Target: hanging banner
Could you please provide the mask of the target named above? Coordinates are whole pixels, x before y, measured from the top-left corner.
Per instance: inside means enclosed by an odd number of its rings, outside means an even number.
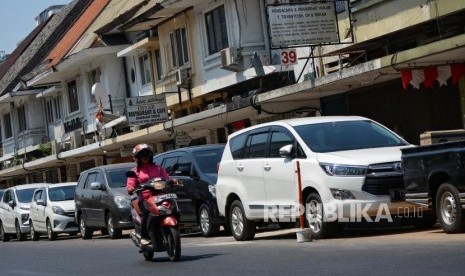
[[[127,118],[130,126],[151,124],[160,123],[164,122],[168,120],[168,112],[165,95],[153,95],[149,96],[143,96],[127,98],[126,99]]]
[[[434,82],[437,80],[440,86],[447,85],[447,80],[451,79],[452,84],[456,84],[465,74],[465,63],[458,63],[454,64],[446,65],[437,67],[433,66],[426,67],[419,69],[407,69],[401,70],[403,88],[407,89],[410,84],[414,89],[419,89],[422,83],[424,88],[431,88],[434,86]]]

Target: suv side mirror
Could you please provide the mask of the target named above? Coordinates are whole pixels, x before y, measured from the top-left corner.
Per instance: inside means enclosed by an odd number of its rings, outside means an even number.
[[[294,157],[293,152],[293,145],[291,144],[287,145],[286,145],[280,148],[279,153],[280,156],[286,158],[290,158]]]
[[[91,185],[91,190],[103,190],[103,186],[104,187],[102,183],[98,182],[92,182]]]
[[[46,205],[43,199],[39,199],[36,201],[37,205],[46,206]]]
[[[15,206],[15,202],[12,200],[11,199],[8,203],[8,205],[12,208],[16,207]]]

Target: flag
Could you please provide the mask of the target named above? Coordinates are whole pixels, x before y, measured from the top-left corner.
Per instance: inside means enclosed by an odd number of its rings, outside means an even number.
[[[406,89],[410,85],[418,90],[423,82],[424,88],[434,88],[434,82],[437,80],[440,86],[447,85],[447,81],[450,77],[452,84],[456,84],[465,74],[465,63],[456,63],[458,64],[453,64],[441,66],[432,66],[426,67],[419,69],[405,69],[401,70],[402,82],[403,88]]]

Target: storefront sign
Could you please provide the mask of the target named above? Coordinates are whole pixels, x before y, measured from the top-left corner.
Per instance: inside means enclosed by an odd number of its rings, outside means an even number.
[[[300,4],[271,5],[267,6],[269,25],[271,37],[271,48],[285,48],[294,45],[315,45],[333,42],[339,42],[337,27],[337,20],[334,1],[326,2],[311,2]]]
[[[136,97],[126,98],[127,117],[129,125],[133,126],[136,125],[142,125],[160,123],[164,122],[168,120],[168,112],[165,95],[155,95],[151,96],[142,96]]]

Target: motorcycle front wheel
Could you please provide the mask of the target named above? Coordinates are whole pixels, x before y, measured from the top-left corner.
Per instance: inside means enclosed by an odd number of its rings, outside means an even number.
[[[143,255],[146,261],[150,261],[152,260],[154,255],[154,251],[148,250],[147,250],[143,252]]]
[[[171,261],[177,261],[180,259],[181,253],[181,243],[179,231],[177,228],[171,227],[169,228],[164,228],[167,240],[167,253]]]

